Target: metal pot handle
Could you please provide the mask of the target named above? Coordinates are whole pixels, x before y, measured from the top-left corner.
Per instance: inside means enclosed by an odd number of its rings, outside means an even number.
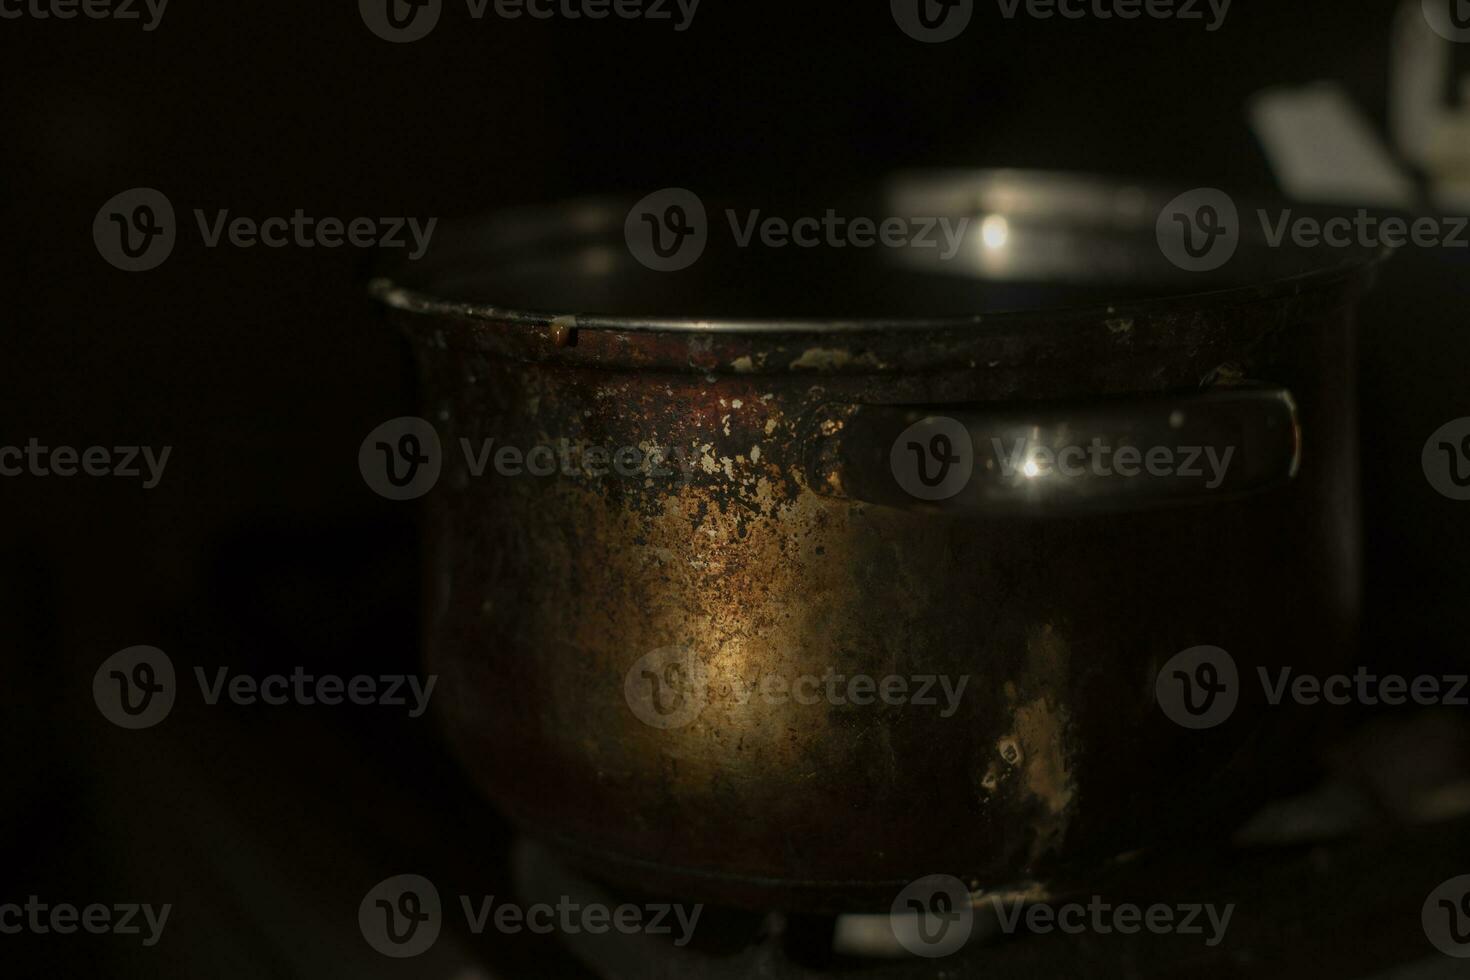
[[[1283,486],[1295,476],[1300,460],[1300,430],[1295,401],[1285,388],[1244,386],[1158,397],[1113,399],[1069,406],[963,405],[918,406],[826,405],[813,417],[806,461],[808,482],[819,494],[880,505],[990,513],[1051,514],[1111,513],[1170,505],[1228,501]]]

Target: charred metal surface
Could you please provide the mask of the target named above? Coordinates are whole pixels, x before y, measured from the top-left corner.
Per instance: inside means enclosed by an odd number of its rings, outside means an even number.
[[[1247,677],[1258,664],[1294,663],[1302,671],[1346,663],[1356,596],[1349,310],[1355,286],[1322,281],[1294,292],[1082,317],[1001,317],[962,328],[823,336],[624,332],[395,313],[418,347],[431,418],[445,443],[445,473],[430,497],[429,669],[439,674],[445,720],[471,774],[526,829],[571,851],[596,872],[638,886],[754,906],[885,907],[900,886],[918,876],[944,871],[983,887],[1068,877],[1139,845],[1226,824],[1294,754],[1268,726],[1287,722],[1246,695],[1232,720],[1214,731],[1184,732],[1154,706],[1154,673],[1175,652],[1203,642],[1231,650]],[[806,485],[813,429],[844,424],[830,404],[976,404],[1202,390],[1240,378],[1265,379],[1295,393],[1305,434],[1300,475],[1288,486],[1242,502],[1178,511],[1045,520],[929,514],[844,500]],[[662,446],[681,456],[672,476],[473,476],[459,445]],[[828,673],[969,678],[955,712],[921,706],[768,703],[739,693],[767,677]],[[662,729],[641,721],[625,698],[625,677],[645,653],[682,646],[703,669],[702,708],[687,724]]]

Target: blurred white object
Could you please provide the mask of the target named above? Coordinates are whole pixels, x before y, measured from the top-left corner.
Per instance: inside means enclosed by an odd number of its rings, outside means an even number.
[[[842,914],[836,920],[832,948],[837,955],[865,958],[899,958],[906,955],[906,950],[896,941],[889,915]]]
[[[1371,125],[1336,82],[1321,82],[1297,89],[1270,89],[1257,94],[1249,105],[1249,118],[1282,189],[1293,199],[1330,203],[1348,203],[1397,208],[1411,207],[1415,197],[1413,182],[1396,162]]]
[[[1455,107],[1446,100],[1453,64],[1455,43],[1431,28],[1422,0],[1403,0],[1395,22],[1390,70],[1389,113],[1390,128],[1401,156],[1423,170],[1429,182],[1430,205],[1446,209],[1470,208],[1470,75],[1457,79],[1461,105]]]
[[[1293,199],[1414,210],[1470,211],[1470,75],[1453,80],[1455,47],[1451,27],[1431,27],[1429,7],[1421,0],[1403,0],[1393,24],[1388,100],[1388,127],[1393,147],[1389,148],[1338,83],[1326,81],[1303,87],[1265,90],[1252,99],[1247,113],[1283,191]],[[1424,176],[1424,190],[1418,190],[1406,167],[1412,167]],[[1445,95],[1456,88],[1462,93],[1457,106]]]

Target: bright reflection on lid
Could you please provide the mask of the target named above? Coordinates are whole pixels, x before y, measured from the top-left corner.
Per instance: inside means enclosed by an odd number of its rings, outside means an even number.
[[[1021,469],[1025,477],[1034,479],[1040,472],[1039,468],[1035,460],[1027,460]]]
[[[1005,216],[997,214],[990,214],[983,219],[981,227],[981,236],[986,249],[999,250],[1005,247],[1009,239],[1009,225]]]

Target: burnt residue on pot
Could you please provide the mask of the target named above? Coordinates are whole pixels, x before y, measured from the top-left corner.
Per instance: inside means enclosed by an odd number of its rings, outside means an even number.
[[[1023,672],[1003,686],[1011,721],[1007,732],[995,742],[993,756],[980,780],[983,800],[1001,792],[1028,795],[1035,806],[1032,821],[1035,835],[1028,857],[1033,868],[1063,845],[1077,791],[1069,769],[1074,752],[1070,713],[1062,702],[1067,695],[1070,664],[1063,638],[1050,624],[1043,624],[1030,632]]]
[[[1070,671],[1064,639],[1048,624],[1042,624],[1028,640],[1027,670],[1018,683],[1029,698],[1016,704],[1014,717],[1016,737],[1026,754],[1022,765],[1026,788],[1041,807],[1031,858],[1035,864],[1064,843],[1076,789],[1069,769],[1072,753],[1070,715],[1062,701],[1068,694],[1067,680]]]

